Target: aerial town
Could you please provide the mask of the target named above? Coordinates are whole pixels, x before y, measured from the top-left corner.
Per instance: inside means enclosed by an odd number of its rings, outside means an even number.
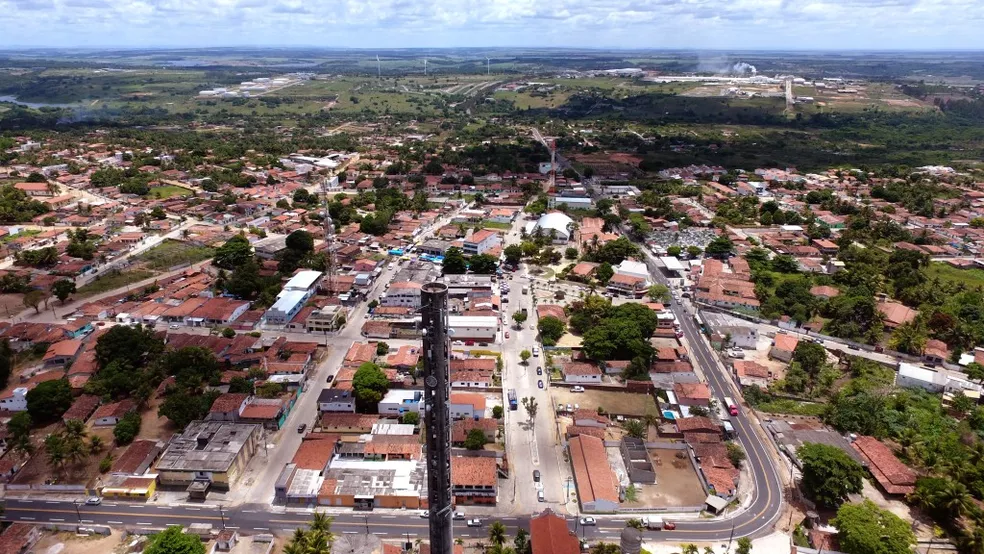
[[[612,122],[513,124],[488,115],[474,130],[372,114],[303,130],[280,126],[267,138],[233,135],[210,122],[168,143],[163,131],[78,127],[66,132],[3,129],[0,142],[0,477],[3,511],[0,553],[179,552],[390,554],[615,554],[717,552],[982,552],[984,530],[984,172],[954,163],[854,167],[652,162],[653,147],[676,155],[734,147],[639,136],[637,149],[610,135]],[[515,78],[472,82],[468,110],[507,94],[551,95],[580,80],[641,79],[744,102],[765,95],[793,110],[814,110],[824,96],[874,95],[876,85],[859,79],[657,77],[619,71],[559,76],[550,86]],[[194,103],[253,102],[327,83],[320,74],[275,74],[199,91]]]

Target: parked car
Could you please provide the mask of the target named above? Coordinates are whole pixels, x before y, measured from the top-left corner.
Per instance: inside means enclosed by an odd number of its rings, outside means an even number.
[[[543,374],[542,367],[537,366],[537,372],[536,370],[537,375],[541,375]]]
[[[540,480],[541,475],[539,470],[533,470],[533,478],[534,482],[539,482]]]
[[[87,498],[85,502],[86,505],[96,506],[101,504],[101,497],[96,496],[92,496],[88,498]]]
[[[557,412],[563,412],[565,411],[565,407],[563,403],[558,403],[557,408]]]
[[[544,491],[543,492],[542,490],[537,493],[537,498],[539,502],[545,502],[545,498]]]
[[[510,335],[508,331],[507,330],[504,334],[504,336],[506,339],[510,338]]]
[[[585,392],[585,389],[581,386],[575,386],[571,388],[571,392],[577,393],[581,393]]]
[[[466,525],[469,527],[480,527],[482,524],[480,519],[470,519],[469,521],[468,519]]]
[[[298,426],[297,431],[299,433],[303,433],[305,430],[307,426],[306,423],[302,423]]]
[[[333,381],[334,377],[334,375],[328,375],[327,378],[326,382],[329,383],[330,383]]]
[[[580,519],[580,525],[583,526],[593,526],[597,525],[597,524],[596,520],[592,517],[583,517],[581,518]]]
[[[453,515],[453,519],[456,520],[463,520],[465,519],[465,515],[464,513],[460,511],[456,511]]]
[[[429,518],[429,511],[427,510],[421,510],[419,513],[419,517],[422,518]]]
[[[573,405],[571,404],[567,404],[566,407],[566,411],[571,412],[573,412]]]
[[[544,388],[544,384],[543,380],[538,380],[538,387],[539,389],[543,389]]]

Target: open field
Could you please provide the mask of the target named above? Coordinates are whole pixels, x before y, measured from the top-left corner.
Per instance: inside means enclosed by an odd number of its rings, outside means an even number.
[[[172,185],[165,185],[167,186],[156,187],[152,188],[149,193],[148,196],[152,198],[163,199],[167,199],[176,196],[189,196],[193,193],[191,190],[186,188]]]
[[[84,536],[66,532],[55,533],[51,532],[46,532],[30,551],[40,554],[108,554],[120,552],[122,547],[120,534],[114,533],[104,536],[100,535]]]
[[[182,264],[193,264],[211,258],[214,254],[214,250],[207,247],[200,247],[175,240],[165,240],[165,241],[138,256],[135,261],[145,264],[147,268],[154,270],[166,270],[174,266]]]
[[[626,502],[622,505],[627,508],[636,508],[653,507],[666,508],[692,506],[701,506],[706,496],[691,462],[683,450],[659,449],[650,449],[650,457],[654,465],[657,477],[656,485],[636,485],[637,493],[637,498],[635,502]],[[681,459],[677,454],[684,454]]]
[[[125,270],[120,272],[115,271],[105,274],[78,289],[75,298],[82,298],[89,296],[114,290],[121,287],[153,277],[156,273],[151,271],[143,270]]]
[[[930,279],[937,278],[944,282],[963,283],[969,290],[980,286],[984,286],[984,270],[980,269],[959,269],[944,263],[934,262],[930,263],[926,271]]]
[[[580,408],[595,411],[600,406],[608,413],[616,414],[631,417],[641,417],[647,414],[658,414],[658,409],[652,397],[646,394],[611,391],[594,390],[590,389],[583,393],[574,393],[565,387],[551,387],[551,394],[554,406],[559,403],[570,404],[578,404]]]

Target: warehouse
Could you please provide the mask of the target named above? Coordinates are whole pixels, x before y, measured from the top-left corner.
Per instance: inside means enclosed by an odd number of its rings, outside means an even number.
[[[491,342],[495,340],[498,329],[498,319],[493,316],[449,316],[448,321],[452,331],[454,340],[475,340],[485,342]]]

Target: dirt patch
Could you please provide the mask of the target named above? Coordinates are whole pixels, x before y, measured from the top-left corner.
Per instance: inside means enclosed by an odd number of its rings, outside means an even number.
[[[60,422],[35,431],[32,435],[36,450],[23,468],[14,477],[13,484],[44,484],[48,482],[59,484],[85,485],[89,487],[97,486],[101,477],[99,470],[100,461],[110,452],[115,460],[124,452],[125,448],[114,448],[112,427],[87,428],[87,442],[94,436],[98,436],[102,441],[102,448],[77,464],[67,460],[59,469],[49,465],[47,452],[42,441],[48,434],[63,431]]]
[[[139,439],[167,441],[178,430],[168,418],[158,415],[158,409],[163,399],[155,397],[148,401],[147,406],[141,414],[141,427],[138,436]]]
[[[100,554],[117,553],[122,551],[120,540],[122,535],[115,533],[107,535],[80,536],[73,533],[63,532],[61,533],[45,533],[32,550],[35,554]]]
[[[23,303],[23,295],[19,294],[0,294],[0,315],[9,321],[21,312],[26,309]]]
[[[558,403],[577,405],[581,408],[596,411],[599,406],[609,413],[614,413],[630,417],[641,417],[648,413],[658,414],[658,408],[653,398],[649,395],[645,394],[616,391],[587,390],[583,393],[574,393],[563,387],[551,387],[551,395],[554,408]]]
[[[651,449],[650,454],[657,477],[657,483],[653,485],[636,485],[637,491],[637,501],[631,503],[627,502],[622,505],[629,508],[702,506],[706,495],[691,462],[683,450],[659,449]],[[683,454],[682,458],[676,455]]]

